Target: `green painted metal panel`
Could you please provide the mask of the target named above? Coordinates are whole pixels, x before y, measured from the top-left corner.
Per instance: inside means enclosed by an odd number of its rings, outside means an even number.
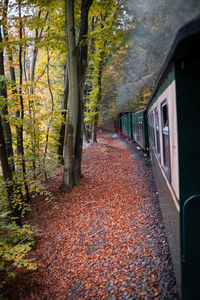
[[[157,187],[159,196],[159,201],[162,212],[165,228],[167,234],[169,245],[170,251],[172,258],[173,265],[179,291],[180,293],[181,279],[181,270],[180,247],[180,230],[179,228],[180,224],[179,217],[179,213],[174,204],[173,197],[166,181],[163,175],[155,152],[150,148],[149,152],[150,152],[153,169],[153,172]]]
[[[195,195],[186,200],[183,206],[182,211],[182,216],[181,214],[182,220],[182,299],[186,300],[191,299],[199,299],[200,293],[199,289],[200,279],[199,273],[200,267],[200,260],[199,256],[200,252],[200,240],[199,238],[200,220],[199,214],[200,210],[200,195]]]
[[[127,135],[130,139],[132,136],[131,131],[132,133],[132,127],[131,129],[132,125],[132,120],[131,113],[128,113],[127,116]]]
[[[200,132],[199,128],[200,120],[200,103],[199,99],[200,95],[200,90],[199,86],[200,80],[200,75],[199,71],[188,72],[181,69],[181,66],[177,66],[176,71],[176,78],[177,112],[177,116],[179,158],[179,172],[180,194],[180,201],[183,202],[192,195],[200,193],[200,180],[199,182],[200,158],[199,152],[200,146]]]
[[[125,114],[126,115],[122,115],[121,119],[122,121],[122,132],[124,136],[127,136],[127,115]]]
[[[122,132],[124,136],[131,138],[132,136],[132,121],[131,112],[129,112],[125,113],[125,114],[121,116],[122,124]]]
[[[169,73],[167,75],[164,81],[161,85],[156,94],[153,98],[152,101],[149,106],[148,109],[148,111],[160,96],[167,88],[175,79],[175,71],[174,66],[173,66]]]
[[[180,210],[180,226],[181,248],[181,255],[182,259],[181,264],[182,288],[182,300],[193,299],[199,299],[200,295],[199,289],[200,283],[199,268],[200,270],[200,257],[199,259],[200,249],[199,233],[200,225],[200,197],[195,195],[200,195],[200,178],[199,174],[200,166],[200,157],[199,153],[200,145],[199,115],[200,109],[200,103],[199,99],[200,91],[199,87],[200,77],[199,71],[194,69],[191,72],[190,68],[183,68],[183,62],[178,62],[175,69],[176,85],[177,124],[178,130],[178,146],[179,170]],[[187,62],[189,66],[191,64]]]

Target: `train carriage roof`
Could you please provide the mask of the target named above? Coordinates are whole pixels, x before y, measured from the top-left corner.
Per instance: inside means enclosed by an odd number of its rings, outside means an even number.
[[[171,69],[174,63],[178,61],[187,56],[190,63],[190,67],[200,68],[200,15],[184,25],[178,32],[170,50],[163,66],[157,79],[149,101],[146,108],[147,110],[158,90],[164,81],[168,73]],[[192,65],[190,58],[194,60],[195,64]]]
[[[133,111],[133,115],[134,115],[145,112],[146,108],[142,109],[138,111]]]
[[[124,111],[119,113],[117,116],[118,117],[120,117],[127,114],[132,113],[132,111],[130,110],[126,111]]]

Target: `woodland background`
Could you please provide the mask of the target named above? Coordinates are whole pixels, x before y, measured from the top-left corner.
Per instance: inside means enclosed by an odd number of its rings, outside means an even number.
[[[151,5],[143,1],[105,0],[50,1],[46,0],[5,0],[0,3],[0,154],[1,161],[0,180],[0,268],[1,286],[3,286],[8,278],[15,275],[16,268],[35,269],[36,265],[25,257],[33,245],[37,229],[26,225],[24,220],[31,217],[29,204],[32,198],[40,194],[46,195],[46,201],[54,201],[53,196],[43,185],[44,181],[60,172],[60,167],[64,164],[63,183],[60,187],[62,191],[68,192],[79,183],[81,176],[82,147],[84,143],[97,142],[96,132],[98,124],[113,120],[122,109],[142,110],[148,100],[156,77],[169,49],[176,32],[179,27],[200,11],[198,0],[178,1],[175,7],[172,1],[152,1]]]

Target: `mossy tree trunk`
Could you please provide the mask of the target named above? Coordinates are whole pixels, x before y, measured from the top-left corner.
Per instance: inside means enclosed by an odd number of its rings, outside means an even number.
[[[60,188],[62,192],[71,192],[73,186],[79,183],[77,176],[75,173],[75,165],[76,167],[75,158],[77,133],[78,113],[78,74],[77,62],[78,64],[77,53],[75,35],[74,7],[74,0],[65,0],[66,10],[66,38],[68,57],[68,63],[69,85],[69,92],[68,109],[67,132],[65,147],[65,151],[64,158],[65,158],[64,165],[64,169],[63,182]]]
[[[79,36],[76,46],[74,11],[74,0],[65,0],[66,10],[66,36],[68,59],[69,92],[68,103],[67,136],[66,134],[64,161],[64,169],[63,182],[60,188],[62,192],[71,192],[73,186],[78,185],[81,177],[82,146],[83,138],[83,95],[87,66],[87,42],[86,38],[88,30],[88,13],[93,0],[82,0],[81,5],[81,13],[79,29]]]

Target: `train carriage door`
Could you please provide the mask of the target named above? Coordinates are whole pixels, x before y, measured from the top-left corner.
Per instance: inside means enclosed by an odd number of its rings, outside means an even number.
[[[200,299],[200,290],[199,285],[200,279],[199,275],[200,263],[199,255],[200,251],[200,243],[199,236],[200,220],[199,216],[200,206],[200,195],[193,195],[187,199],[184,203],[182,210],[182,219],[181,217],[182,225],[182,298],[185,300],[189,299],[193,300]]]
[[[168,108],[168,104],[166,99],[161,105],[162,126],[162,130],[163,148],[163,154],[164,170],[167,177],[170,182],[171,179],[171,172],[170,155],[170,151],[169,132],[169,127]]]

